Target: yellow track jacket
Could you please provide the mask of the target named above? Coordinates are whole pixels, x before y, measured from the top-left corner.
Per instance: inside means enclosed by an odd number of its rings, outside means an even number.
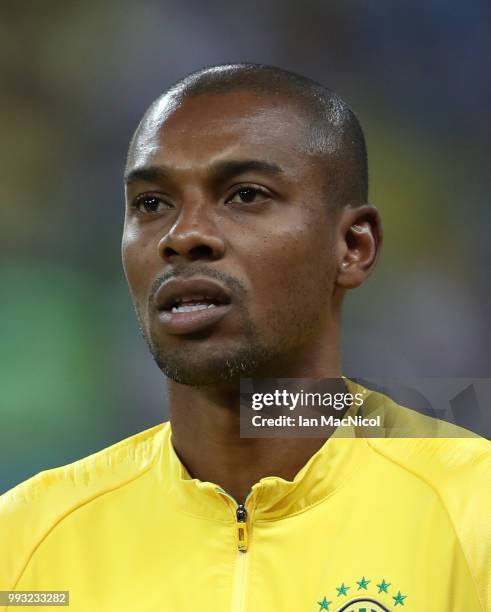
[[[191,478],[172,447],[170,422],[165,422],[72,464],[40,473],[0,497],[0,591],[69,590],[70,612],[335,612],[373,612],[400,610],[415,612],[491,612],[491,443],[481,438],[345,438],[334,435],[317,451],[290,482],[271,475],[254,484],[243,507],[217,485]],[[355,392],[361,390],[376,408],[383,404],[393,418],[428,419],[392,403],[385,397],[350,383]],[[0,610],[19,609],[0,605]]]

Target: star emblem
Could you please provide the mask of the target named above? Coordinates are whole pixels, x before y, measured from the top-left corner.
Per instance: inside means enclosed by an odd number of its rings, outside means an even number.
[[[319,610],[329,610],[329,605],[333,602],[326,600],[328,599],[324,596],[323,600],[318,602],[317,602],[320,607]]]
[[[360,581],[357,581],[358,586],[358,590],[365,589],[363,590],[367,590],[367,588],[368,584],[372,581],[365,579],[364,575]]]
[[[375,586],[377,586],[379,590],[378,591],[379,594],[383,592],[386,593],[388,593],[388,587],[392,584],[390,583],[385,582],[385,579],[383,579],[380,583]]]
[[[394,602],[394,606],[399,605],[397,604],[404,605],[404,598],[405,600],[407,596],[404,595],[403,596],[399,590],[396,596],[393,596]]]
[[[338,597],[342,595],[347,596],[347,590],[352,587],[346,586],[345,587],[344,582],[339,586],[341,587],[336,587],[336,589],[338,592]]]

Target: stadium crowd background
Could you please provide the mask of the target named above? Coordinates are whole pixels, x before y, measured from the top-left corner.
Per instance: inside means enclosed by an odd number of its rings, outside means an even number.
[[[344,323],[344,372],[353,376],[394,376],[490,377],[491,347],[490,305],[491,273],[490,139],[491,133],[491,9],[488,0],[379,1],[375,3],[278,0],[243,2],[226,8],[223,1],[70,2],[3,2],[0,11],[0,54],[2,134],[0,356],[0,493],[38,471],[77,459],[167,418],[163,380],[140,337],[120,263],[120,242],[124,209],[122,173],[128,139],[147,105],[171,82],[204,65],[233,61],[260,61],[299,71],[334,88],[354,107],[364,127],[368,145],[372,201],[380,208],[386,232],[382,259],[373,278],[348,298]]]

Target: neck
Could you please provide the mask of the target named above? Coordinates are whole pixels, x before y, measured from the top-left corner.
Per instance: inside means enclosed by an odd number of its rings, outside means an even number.
[[[242,503],[253,485],[265,476],[278,476],[290,481],[317,450],[322,446],[329,435],[319,438],[240,438],[239,389],[239,380],[224,385],[195,387],[184,385],[168,380],[168,395],[173,445],[180,459],[192,477],[217,484],[235,498],[238,503]],[[270,364],[253,374],[257,378],[310,378],[315,379],[340,377],[340,357],[339,340],[337,336],[322,346],[296,349],[294,362],[290,356],[275,360],[274,367]]]

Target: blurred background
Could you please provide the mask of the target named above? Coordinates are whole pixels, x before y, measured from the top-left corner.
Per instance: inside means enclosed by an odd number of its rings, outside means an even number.
[[[333,88],[352,105],[364,127],[368,145],[372,202],[378,206],[384,220],[385,244],[379,267],[367,284],[348,297],[344,325],[344,373],[350,376],[491,377],[491,237],[490,177],[491,95],[491,10],[488,0],[441,0],[326,3],[320,0],[271,0],[227,5],[222,1],[124,1],[26,1],[3,1],[0,8],[0,110],[2,146],[0,193],[0,327],[0,493],[43,469],[68,463],[167,419],[164,381],[139,334],[119,258],[124,209],[122,175],[128,139],[148,104],[175,80],[205,65],[236,61],[270,63],[305,74]]]

